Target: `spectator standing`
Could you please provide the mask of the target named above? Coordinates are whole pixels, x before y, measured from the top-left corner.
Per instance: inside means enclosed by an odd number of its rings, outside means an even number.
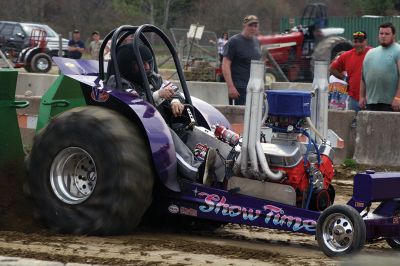
[[[384,23],[379,26],[379,35],[378,37],[380,46],[370,50],[365,57],[362,70],[362,77],[360,89],[360,99],[359,104],[361,108],[366,107],[367,110],[376,111],[400,111],[400,81],[399,77],[400,65],[400,45],[395,42],[395,28],[392,23]]]
[[[99,59],[99,53],[102,42],[100,39],[100,35],[98,31],[94,31],[92,34],[92,40],[89,45],[89,51],[92,59],[97,60]],[[105,51],[107,49],[106,47]]]
[[[349,96],[348,99],[348,107],[347,109],[356,111],[357,112],[360,110],[359,103],[361,75],[363,62],[367,52],[372,48],[367,45],[367,34],[363,31],[357,31],[353,33],[353,42],[354,48],[350,50],[345,52],[336,60],[334,60],[330,66],[330,71],[335,77],[348,83],[348,87],[347,92]]]
[[[217,41],[218,51],[218,52],[220,63],[221,64],[222,64],[223,56],[224,47],[225,45],[228,41],[228,33],[226,32],[225,31]]]
[[[78,59],[79,59],[82,57],[82,53],[83,53],[85,49],[85,45],[83,41],[81,39],[79,29],[78,31],[77,29],[73,31],[73,35],[71,40],[69,40],[68,44],[69,58]]]
[[[244,105],[246,101],[246,90],[250,75],[250,70],[251,60],[260,60],[261,56],[260,43],[256,37],[259,32],[259,21],[256,15],[248,15],[243,20],[243,28],[241,33],[236,35],[229,39],[224,48],[222,67],[223,75],[227,84],[230,104],[232,104],[234,99],[236,105]]]

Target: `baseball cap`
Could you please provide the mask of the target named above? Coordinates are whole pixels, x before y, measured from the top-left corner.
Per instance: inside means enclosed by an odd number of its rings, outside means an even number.
[[[72,32],[75,33],[79,33],[81,32],[77,29],[76,29]]]
[[[99,35],[99,31],[94,31],[93,30],[92,35],[96,34]]]
[[[243,20],[243,24],[247,24],[246,25],[253,23],[259,23],[259,20],[257,16],[253,15],[247,15]]]
[[[367,39],[367,35],[365,31],[357,31],[353,32],[353,39],[362,40],[363,40]]]

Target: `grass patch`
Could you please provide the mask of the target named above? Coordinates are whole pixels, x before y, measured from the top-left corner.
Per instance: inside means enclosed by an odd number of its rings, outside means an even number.
[[[346,168],[346,169],[355,170],[359,167],[358,166],[355,160],[353,159],[348,158],[344,159],[344,160],[342,164],[342,166]]]

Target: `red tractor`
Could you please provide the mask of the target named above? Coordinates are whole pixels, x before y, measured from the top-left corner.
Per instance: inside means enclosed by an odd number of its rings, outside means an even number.
[[[27,72],[45,73],[49,72],[52,66],[52,60],[49,54],[49,50],[47,47],[47,33],[44,29],[38,28],[34,28],[31,33],[29,40],[29,46],[24,49],[19,53],[17,61],[15,63],[15,67],[23,67]]]
[[[352,49],[352,44],[344,38],[336,35],[344,33],[344,28],[327,28],[326,5],[319,3],[314,3],[306,6],[299,25],[282,34],[277,34],[258,37],[264,55],[266,55],[266,82],[269,83],[276,81],[298,81],[309,82],[313,80],[312,65],[313,67],[312,56],[314,52],[330,54],[332,60],[338,52]]]

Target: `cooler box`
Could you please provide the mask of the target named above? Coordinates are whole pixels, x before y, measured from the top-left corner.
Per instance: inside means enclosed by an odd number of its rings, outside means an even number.
[[[300,91],[286,90],[268,90],[266,92],[269,109],[268,114],[271,116],[299,117],[311,117],[311,92]]]

